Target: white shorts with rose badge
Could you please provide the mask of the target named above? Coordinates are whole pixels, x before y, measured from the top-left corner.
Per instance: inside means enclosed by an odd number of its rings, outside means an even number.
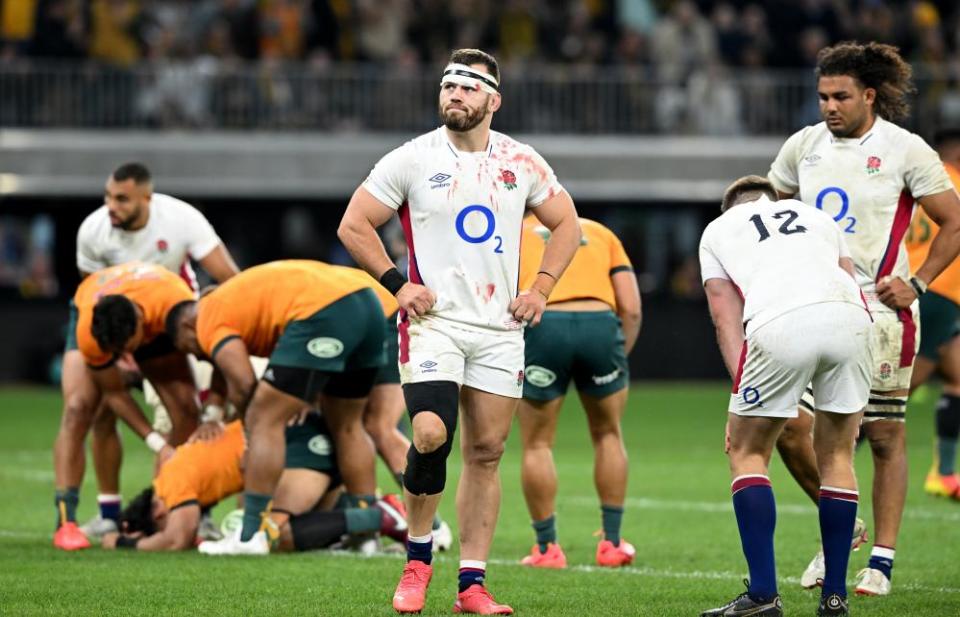
[[[521,398],[523,389],[524,349],[523,331],[496,331],[470,327],[435,317],[401,319],[399,327],[399,369],[402,384],[436,381],[450,381],[479,390],[511,398]]]

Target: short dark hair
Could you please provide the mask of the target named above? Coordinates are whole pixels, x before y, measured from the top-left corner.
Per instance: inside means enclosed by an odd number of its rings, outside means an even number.
[[[894,121],[905,118],[910,112],[907,96],[915,91],[912,79],[912,70],[909,64],[900,56],[898,48],[890,45],[873,42],[862,44],[850,40],[823,49],[817,54],[816,78],[845,75],[855,78],[863,87],[876,89],[874,108],[876,115]]]
[[[136,496],[120,514],[121,532],[131,534],[139,531],[148,536],[154,534],[156,530],[156,525],[152,513],[152,502],[154,491],[152,487],[148,487]]]
[[[467,65],[480,64],[484,64],[487,68],[488,73],[499,83],[500,79],[499,67],[496,59],[490,54],[478,49],[457,49],[452,52],[450,58],[450,63],[454,63]]]
[[[170,310],[167,315],[165,323],[165,332],[168,337],[175,342],[176,338],[178,324],[181,314],[190,306],[196,303],[194,300],[185,300],[174,305]]]
[[[144,164],[137,162],[128,162],[121,165],[114,170],[112,174],[113,179],[118,182],[122,182],[129,179],[133,179],[136,185],[140,185],[150,183],[152,179],[150,171]]]
[[[137,323],[137,316],[135,307],[132,301],[123,295],[112,294],[101,297],[94,308],[92,319],[92,333],[98,345],[105,351],[116,353],[122,352],[126,344],[136,331]]]
[[[756,175],[748,175],[738,179],[728,186],[724,193],[721,206],[721,212],[725,212],[730,208],[740,202],[741,198],[751,193],[759,193],[768,197],[773,200],[778,200],[778,194],[772,183],[766,178]]]

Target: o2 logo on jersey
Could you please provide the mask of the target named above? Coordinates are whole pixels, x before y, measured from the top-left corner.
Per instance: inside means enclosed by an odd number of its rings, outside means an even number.
[[[476,204],[465,206],[457,216],[455,223],[456,230],[459,236],[465,241],[472,244],[481,244],[493,239],[496,243],[494,253],[502,254],[503,238],[499,235],[495,235],[496,219],[492,211],[487,206]],[[466,230],[467,218],[472,214],[471,220],[475,220],[481,215],[484,221],[482,233],[476,235]],[[470,226],[472,231],[478,231],[475,224]]]
[[[849,208],[849,198],[846,192],[842,188],[836,187],[826,187],[817,195],[815,204],[818,209],[825,211],[825,204],[828,196],[835,193],[836,197],[831,198],[830,202],[835,203],[838,197],[840,201],[839,211],[832,217],[840,225],[846,233],[856,233],[855,227],[857,220],[854,216],[846,216]]]

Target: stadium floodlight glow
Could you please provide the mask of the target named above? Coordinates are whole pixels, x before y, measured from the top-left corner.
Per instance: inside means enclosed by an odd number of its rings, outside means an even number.
[[[20,188],[21,184],[18,174],[0,173],[0,195],[12,194],[17,193]]]

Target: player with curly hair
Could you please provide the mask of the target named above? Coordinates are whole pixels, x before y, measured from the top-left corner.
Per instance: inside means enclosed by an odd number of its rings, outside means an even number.
[[[874,318],[872,381],[870,399],[864,411],[862,431],[870,442],[875,466],[873,494],[875,541],[868,566],[858,573],[856,592],[865,595],[886,595],[890,590],[894,551],[906,496],[907,470],[904,418],[919,336],[917,299],[960,251],[960,201],[936,152],[918,136],[893,123],[905,119],[909,111],[907,96],[912,92],[911,69],[893,46],[876,43],[845,42],[820,50],[816,71],[822,123],[799,130],[786,141],[768,173],[781,198],[793,196],[830,214],[845,234],[856,268],[856,275]],[[790,421],[777,446],[786,464],[808,494],[818,502],[822,526],[829,520],[856,517],[856,507],[829,497],[831,487],[821,487],[810,436],[816,404],[809,390],[800,403],[805,413]],[[923,262],[911,276],[904,240],[916,202],[941,229]],[[845,573],[824,571],[822,555],[816,557],[801,579],[804,586],[840,587]],[[847,544],[851,539],[823,536],[824,552],[838,549],[830,543]]]

